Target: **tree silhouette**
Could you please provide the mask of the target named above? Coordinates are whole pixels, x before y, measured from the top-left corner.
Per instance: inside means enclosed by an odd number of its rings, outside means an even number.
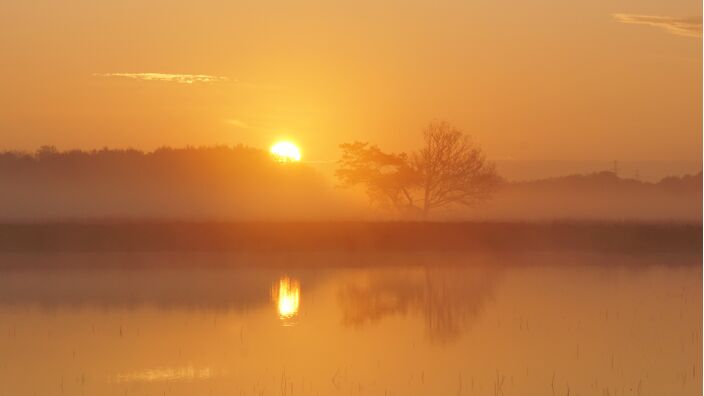
[[[483,150],[461,131],[444,121],[435,121],[428,124],[423,132],[424,144],[422,148],[409,156],[405,153],[397,154],[383,152],[376,146],[361,142],[345,143],[340,146],[343,152],[336,175],[344,187],[363,185],[372,203],[385,207],[392,207],[404,214],[428,216],[432,211],[456,205],[470,206],[489,198],[499,184],[499,178],[493,165],[487,161]]]
[[[448,123],[442,122],[431,122],[424,131],[424,147],[413,156],[414,167],[420,174],[422,178],[423,200],[423,213],[427,215],[429,211],[453,204],[459,204],[468,206],[489,198],[497,185],[498,179],[494,165],[487,162],[482,149],[471,141],[469,137]]]
[[[412,163],[405,153],[395,154],[382,152],[379,148],[368,143],[354,142],[340,145],[343,152],[336,175],[344,187],[348,187],[363,184],[371,201],[382,206],[389,206],[401,211],[408,211],[416,208],[411,189],[416,186],[418,181],[418,175],[412,167]]]

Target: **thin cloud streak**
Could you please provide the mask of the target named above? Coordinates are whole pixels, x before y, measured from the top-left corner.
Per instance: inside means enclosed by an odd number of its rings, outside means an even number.
[[[248,124],[241,120],[237,119],[227,119],[223,120],[223,122],[229,125],[244,129],[249,129],[250,127]]]
[[[203,83],[211,83],[229,81],[227,77],[216,76],[197,74],[179,74],[157,73],[96,73],[95,76],[106,77],[119,77],[126,78],[149,81],[159,81],[172,82],[184,84]]]
[[[695,17],[681,18],[662,16],[641,15],[635,14],[616,13],[611,15],[619,22],[629,24],[641,24],[658,27],[672,34],[681,36],[694,37],[702,37],[702,16]]]

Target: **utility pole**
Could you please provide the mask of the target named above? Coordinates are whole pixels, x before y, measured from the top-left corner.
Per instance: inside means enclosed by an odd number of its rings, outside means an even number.
[[[618,176],[619,172],[619,164],[618,160],[614,160],[613,165],[613,172],[615,176]]]

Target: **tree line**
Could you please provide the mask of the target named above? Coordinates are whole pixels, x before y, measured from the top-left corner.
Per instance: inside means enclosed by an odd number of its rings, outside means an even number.
[[[62,152],[48,145],[33,153],[10,151],[0,153],[0,219],[42,218],[139,217],[172,217],[242,219],[333,219],[356,218],[369,215],[355,196],[338,193],[320,172],[305,163],[274,161],[266,150],[240,146],[227,146],[171,148],[165,147],[149,152],[130,149],[71,150]],[[335,173],[338,184],[343,187],[360,189],[384,218],[421,219],[474,218],[481,219],[596,218],[696,219],[701,212],[701,174],[666,178],[657,184],[622,178],[610,172],[517,182],[503,181],[481,147],[468,135],[446,121],[432,121],[423,128],[418,149],[409,153],[388,152],[371,143],[358,141],[340,144],[341,154]],[[484,202],[480,210],[460,210]]]

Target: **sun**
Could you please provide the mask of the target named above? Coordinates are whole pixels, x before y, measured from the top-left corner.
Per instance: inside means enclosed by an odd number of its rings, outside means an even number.
[[[287,141],[283,141],[275,144],[271,147],[270,151],[277,161],[282,162],[297,162],[301,160],[301,154],[299,149],[294,143]]]

